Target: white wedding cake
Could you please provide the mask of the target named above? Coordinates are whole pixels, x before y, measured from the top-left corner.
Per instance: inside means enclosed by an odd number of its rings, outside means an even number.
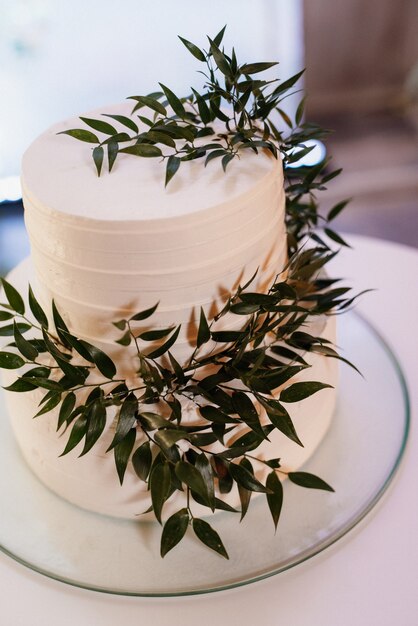
[[[266,152],[257,155],[247,149],[229,164],[227,174],[213,161],[205,167],[201,159],[184,164],[168,186],[164,188],[164,165],[156,158],[138,158],[120,154],[112,172],[97,176],[88,145],[58,133],[79,126],[78,120],[72,119],[52,127],[35,140],[23,157],[22,183],[26,225],[31,244],[31,257],[13,271],[7,280],[23,293],[29,281],[42,307],[49,312],[53,299],[70,331],[106,352],[118,366],[118,374],[135,384],[135,346],[122,347],[114,342],[122,335],[111,323],[159,303],[153,318],[138,324],[143,329],[182,325],[179,338],[172,350],[176,359],[183,364],[192,351],[202,306],[209,320],[221,310],[228,296],[258,270],[252,289],[264,293],[287,264],[285,201],[281,161]],[[114,433],[114,408],[108,410],[106,431],[89,453],[79,458],[82,445],[60,458],[69,433],[56,432],[58,408],[32,420],[44,391],[6,394],[13,429],[25,460],[41,481],[60,496],[82,507],[113,516],[136,518],[150,506],[149,494],[129,464],[122,487],[116,474],[113,455],[106,452]],[[334,386],[288,407],[303,448],[275,430],[257,450],[259,457],[280,457],[284,468],[295,471],[310,457],[326,433],[334,410],[338,360],[308,353],[309,367],[291,381],[318,380]],[[335,342],[335,316],[327,316],[317,321],[316,334]],[[243,316],[226,315],[220,319],[215,330],[241,328]],[[106,113],[128,115],[132,105],[123,104],[97,110],[90,117]],[[190,423],[202,418],[183,400],[183,411]],[[16,371],[6,371],[2,377],[5,386],[16,380]],[[236,505],[238,495],[233,491],[226,497]],[[207,343],[203,348],[209,352],[214,346]]]

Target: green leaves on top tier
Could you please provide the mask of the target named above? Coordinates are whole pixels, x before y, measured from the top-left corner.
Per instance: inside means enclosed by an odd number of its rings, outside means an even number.
[[[275,78],[262,79],[260,75],[266,71],[272,72],[277,63],[273,61],[239,64],[234,49],[228,54],[222,46],[225,27],[212,39],[208,37],[208,47],[204,49],[182,37],[179,38],[186,48],[203,66],[201,72],[206,80],[201,93],[192,87],[188,97],[179,97],[167,85],[160,83],[160,89],[147,95],[136,95],[129,98],[134,104],[131,116],[116,114],[103,114],[103,119],[80,117],[86,128],[65,130],[60,133],[93,145],[92,156],[99,177],[106,162],[110,173],[120,153],[131,157],[156,158],[165,162],[165,186],[170,183],[185,162],[199,159],[205,167],[211,160],[217,160],[225,172],[232,160],[245,150],[254,151],[267,150],[277,158],[282,158],[285,170],[286,212],[289,252],[294,254],[300,241],[323,222],[316,195],[341,171],[330,169],[328,158],[314,167],[304,167],[300,160],[314,148],[306,144],[307,140],[320,139],[327,135],[327,131],[315,125],[303,121],[305,98],[302,99],[292,121],[282,107],[284,100],[294,92],[303,70],[283,82]],[[326,238],[340,245],[348,244],[328,226],[324,232]],[[333,220],[348,202],[343,200],[330,210],[325,223]],[[319,245],[326,245],[323,238],[316,235]]]
[[[167,185],[184,162],[203,158],[205,166],[213,159],[220,160],[225,171],[232,159],[243,150],[251,150],[257,153],[261,149],[269,150],[277,159],[280,151],[285,159],[291,158],[295,162],[294,146],[302,146],[305,140],[322,134],[321,129],[301,123],[303,112],[303,101],[297,110],[294,130],[292,122],[282,108],[282,102],[289,95],[303,73],[303,70],[282,83],[278,78],[261,79],[259,75],[276,66],[277,62],[238,63],[234,47],[229,54],[221,46],[225,30],[225,26],[213,39],[208,36],[208,46],[204,49],[182,37],[178,37],[186,48],[203,66],[201,72],[206,79],[201,93],[192,88],[189,96],[180,97],[164,84],[160,83],[160,90],[149,94],[129,97],[135,102],[131,117],[120,115],[104,114],[119,124],[118,128],[103,119],[80,118],[89,129],[69,129],[61,132],[84,142],[97,144],[93,151],[93,159],[100,177],[106,152],[109,172],[119,154],[162,159],[166,164],[165,184]],[[279,129],[280,121],[291,128],[292,133],[287,135]],[[299,159],[310,149],[299,152]],[[216,131],[213,126],[216,121]]]

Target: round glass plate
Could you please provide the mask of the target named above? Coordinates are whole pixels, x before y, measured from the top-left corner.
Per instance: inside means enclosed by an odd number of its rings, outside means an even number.
[[[358,366],[365,378],[342,363],[338,403],[332,426],[323,442],[304,468],[320,476],[333,485],[335,493],[306,489],[285,482],[283,510],[276,535],[264,496],[254,498],[247,516],[240,525],[237,516],[220,512],[213,521],[229,552],[230,560],[226,561],[205,547],[189,533],[181,544],[162,560],[159,555],[160,526],[156,523],[141,523],[114,519],[84,511],[66,502],[45,488],[29,471],[16,448],[8,423],[4,403],[0,400],[0,499],[2,506],[0,525],[0,548],[21,563],[47,576],[77,586],[108,593],[145,596],[162,596],[204,593],[246,584],[281,572],[306,560],[331,545],[356,525],[371,509],[387,488],[398,466],[406,444],[409,422],[408,397],[401,369],[390,349],[372,327],[362,318],[350,313],[339,318],[339,343],[343,348],[343,355]]]

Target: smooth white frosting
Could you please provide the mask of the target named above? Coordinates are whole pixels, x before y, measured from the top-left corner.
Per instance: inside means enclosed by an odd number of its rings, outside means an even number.
[[[111,174],[106,172],[98,179],[91,157],[91,145],[57,133],[65,129],[81,127],[77,118],[51,127],[30,146],[23,158],[22,179],[26,223],[32,250],[31,259],[12,272],[9,281],[25,291],[29,275],[37,297],[48,311],[53,298],[70,330],[108,352],[126,374],[132,369],[134,353],[113,343],[121,334],[111,323],[160,302],[157,312],[142,328],[182,324],[179,340],[172,350],[180,362],[190,356],[201,305],[210,319],[217,312],[231,293],[259,270],[252,289],[264,292],[286,265],[285,202],[281,162],[266,153],[242,152],[240,159],[233,159],[224,175],[219,163],[211,162],[206,169],[202,160],[183,164],[168,188],[164,189],[164,166],[159,160],[120,155]],[[146,509],[150,499],[129,467],[122,489],[119,484],[112,454],[105,454],[113,433],[113,419],[110,413],[105,434],[88,454],[78,459],[79,447],[67,456],[59,458],[66,438],[55,433],[58,409],[33,420],[42,391],[21,394],[7,393],[13,427],[24,457],[34,472],[47,486],[75,504],[99,512],[122,517],[132,517]],[[290,408],[296,429],[305,446],[301,448],[275,430],[270,443],[260,449],[268,458],[281,456],[285,466],[294,469],[304,463],[322,439],[329,425],[335,401],[335,390],[327,389]],[[294,380],[319,380],[335,385],[337,374],[336,361],[312,354],[312,367]],[[240,328],[244,318],[230,315],[220,319],[216,328]],[[101,112],[127,114],[130,105],[123,104],[102,109],[86,115],[95,117]],[[335,332],[333,319],[328,319],[320,332],[333,341]],[[15,379],[17,373],[5,371],[4,385]],[[237,493],[229,498],[235,502]]]

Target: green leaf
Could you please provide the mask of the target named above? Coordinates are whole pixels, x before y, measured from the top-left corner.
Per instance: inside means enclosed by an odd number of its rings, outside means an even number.
[[[218,33],[214,39],[213,42],[219,47],[223,39],[224,33],[225,33],[226,25],[218,32]]]
[[[150,484],[151,497],[154,514],[158,522],[161,524],[161,515],[163,506],[170,493],[171,477],[170,469],[168,463],[163,462],[158,464],[153,467],[150,477],[149,486]]]
[[[13,318],[15,314],[4,311],[0,311],[0,322],[5,321],[7,321]]]
[[[283,346],[271,346],[271,350],[273,353],[285,358],[291,361],[297,362],[303,365],[307,365],[306,361],[296,352],[287,348]]]
[[[259,417],[257,411],[254,406],[251,400],[246,393],[240,391],[238,392],[234,392],[232,396],[232,400],[235,412],[241,416],[246,422],[259,422]]]
[[[83,385],[88,375],[88,369],[83,367],[74,366],[65,359],[61,358],[58,356],[54,356],[55,360],[67,379],[71,384],[71,386],[78,385]]]
[[[123,402],[119,414],[115,434],[111,443],[107,450],[108,451],[112,449],[124,439],[136,422],[136,415],[138,408],[138,401],[136,397],[133,393],[130,393]]]
[[[192,89],[198,108],[201,119],[204,125],[208,124],[211,120],[211,115],[210,110],[205,101],[205,100],[196,90]]]
[[[189,514],[187,508],[183,508],[171,516],[164,525],[161,538],[161,543],[160,552],[162,558],[179,543],[185,535],[189,521]]]
[[[125,132],[121,132],[116,134],[109,137],[102,142],[102,145],[116,144],[116,146],[119,142],[124,143],[130,141],[131,141],[136,138],[129,137],[131,136],[127,133]]]
[[[52,393],[48,401],[44,403],[43,407],[38,411],[34,417],[37,417],[46,413],[54,409],[61,401],[61,393],[59,392],[52,392]]]
[[[266,494],[268,504],[275,528],[276,530],[279,520],[283,502],[283,487],[281,482],[277,476],[276,472],[272,471],[268,476],[266,482],[266,486],[271,492]]]
[[[301,122],[303,117],[306,101],[306,97],[302,98],[298,105],[295,115],[295,121],[296,125],[300,125]]]
[[[233,392],[232,399],[234,410],[241,418],[257,435],[263,439],[267,438],[261,425],[258,414],[251,400],[246,393],[239,391],[240,392]]]
[[[223,494],[229,493],[231,490],[233,485],[233,481],[229,471],[228,463],[224,461],[220,456],[214,456],[213,459],[215,466],[216,474],[218,478],[219,488],[220,493]]]
[[[167,146],[172,148],[176,148],[176,144],[175,141],[170,134],[164,131],[164,127],[160,128],[158,125],[158,127],[154,127],[150,130],[141,136],[143,141],[145,140],[150,141],[154,143],[159,143]]]
[[[81,341],[69,333],[65,331],[61,330],[61,332],[65,337],[67,341],[73,349],[77,351],[85,360],[89,362],[94,363],[94,361],[88,350],[82,345]]]
[[[219,409],[210,405],[200,407],[199,411],[202,416],[205,419],[211,422],[219,424],[237,423],[236,419],[231,417],[223,412]]]
[[[38,302],[36,298],[30,285],[29,286],[29,305],[32,312],[35,318],[43,328],[48,329],[49,325],[47,316]]]
[[[232,78],[232,72],[230,64],[226,57],[223,53],[219,48],[216,43],[209,38],[210,46],[210,51],[214,59],[217,66],[222,73],[227,77]]]
[[[107,146],[108,162],[108,166],[109,172],[111,172],[117,156],[119,150],[119,146],[117,142],[115,141],[109,141],[108,145]]]
[[[144,125],[151,127],[149,128],[153,127],[154,123],[153,121],[148,118],[147,118],[144,116],[138,115],[138,117]]]
[[[181,482],[186,484],[191,490],[201,496],[207,505],[211,507],[211,501],[205,481],[200,471],[195,467],[189,463],[179,460],[175,466],[175,472],[177,477]]]
[[[196,45],[180,36],[178,36],[179,38],[192,55],[198,60],[202,62],[206,62],[206,58],[203,52]]]
[[[155,413],[149,412],[141,412],[138,416],[142,426],[147,430],[155,430],[161,428],[176,428],[174,424],[160,415]]]
[[[64,456],[77,446],[85,435],[87,428],[87,419],[86,415],[82,414],[76,421],[73,426],[71,433],[64,450],[60,456]]]
[[[7,299],[12,309],[21,315],[24,315],[25,311],[25,306],[22,298],[16,289],[7,281],[3,278],[0,278],[0,282],[2,286]]]
[[[67,360],[67,355],[63,352],[60,351],[54,341],[52,341],[49,335],[46,330],[42,328],[43,341],[44,341],[47,352],[55,358],[58,358],[62,360]]]
[[[36,389],[36,387],[22,377],[23,378],[19,378],[10,385],[8,387],[4,387],[5,390],[13,392],[27,392]]]
[[[342,171],[342,168],[339,168],[327,174],[322,178],[321,183],[323,185],[338,176],[339,176]]]
[[[240,499],[241,507],[241,514],[240,521],[243,520],[248,510],[253,492],[245,488],[238,484],[238,490]],[[240,463],[241,466],[252,474],[253,474],[253,469],[251,463],[247,458],[243,458]]]
[[[56,134],[61,134],[68,135],[76,139],[84,142],[93,143],[100,143],[98,137],[93,133],[84,129],[70,129],[72,130],[62,131]]]
[[[230,161],[234,159],[235,155],[231,153],[229,154],[227,154],[223,157],[221,162],[222,164],[223,171],[226,172],[227,165],[228,165]]]
[[[111,135],[117,134],[117,130],[110,124],[106,122],[99,120],[84,117],[80,117],[81,120],[93,129],[106,134]]]
[[[69,343],[66,335],[64,335],[62,331],[69,334],[69,331],[55,304],[54,299],[52,302],[52,308],[54,324],[59,338],[62,343],[69,349],[71,349],[71,344]]]
[[[14,334],[14,326],[13,324],[9,324],[2,327],[0,327],[0,336],[13,336]],[[17,326],[20,332],[22,333],[26,332],[32,328],[32,326],[28,324],[24,323],[18,323]]]
[[[93,150],[93,158],[96,168],[98,176],[100,176],[104,157],[104,150],[102,146],[96,146]]]
[[[132,155],[140,157],[145,157],[150,158],[162,156],[161,149],[156,146],[150,144],[140,143],[119,150],[120,153],[132,154]]]
[[[116,343],[123,346],[127,346],[131,344],[132,338],[130,331],[129,330],[118,340],[116,340]]]
[[[241,74],[253,74],[261,72],[266,70],[278,64],[278,62],[260,62],[256,63],[245,64],[240,67]]]
[[[116,467],[120,483],[122,485],[128,462],[135,443],[136,437],[136,429],[132,428],[121,442],[117,444],[114,448],[114,455]]]
[[[272,93],[272,95],[276,96],[281,94],[283,93],[295,85],[296,83],[306,70],[302,70],[296,74],[285,81],[278,85]]]
[[[241,512],[240,521],[242,521],[247,513],[253,492],[249,490],[245,489],[245,488],[238,484],[238,491],[240,500],[241,508]]]
[[[191,444],[199,447],[211,445],[217,441],[217,436],[212,432],[205,432],[203,433],[192,433],[188,435],[188,439],[190,440]]]
[[[216,332],[211,332],[211,337],[214,341],[224,343],[234,342],[240,339],[246,334],[245,331],[218,331]]]
[[[188,437],[188,432],[185,430],[173,428],[171,429],[161,429],[154,435],[154,439],[156,443],[165,447],[170,447],[180,440]]]
[[[25,362],[19,355],[2,351],[0,354],[0,368],[5,369],[17,369],[23,366]]]
[[[287,113],[285,111],[278,107],[276,107],[277,112],[279,113],[283,120],[287,125],[288,127],[292,129],[293,125],[291,120]]]
[[[144,320],[152,316],[153,314],[156,310],[159,304],[158,302],[153,306],[136,314],[130,318],[130,321],[137,321]]]
[[[102,434],[106,425],[106,410],[101,400],[98,400],[93,403],[88,413],[88,424],[84,447],[80,455],[80,457],[88,453],[93,446],[98,440]]]
[[[176,115],[183,119],[186,115],[186,112],[182,103],[180,100],[168,87],[161,83],[159,83],[167,99],[169,104],[173,110]]]
[[[132,119],[122,115],[106,114],[102,114],[105,116],[111,118],[125,126],[131,130],[137,134],[139,130],[137,125],[136,124]]]
[[[134,96],[130,98],[136,100],[138,104],[134,107],[133,112],[134,112],[145,106],[162,115],[166,117],[167,113],[166,108],[156,99],[149,95],[147,96]]]
[[[260,305],[243,302],[238,302],[230,307],[230,311],[235,314],[238,315],[248,315],[256,312],[260,309]]]
[[[303,447],[303,444],[297,434],[293,423],[287,411],[279,402],[272,400],[267,400],[262,404],[266,409],[269,418],[272,424],[287,437],[299,445]]]
[[[215,510],[220,510],[227,511],[233,513],[238,513],[239,511],[220,499],[215,497]],[[191,493],[193,499],[199,504],[206,507],[210,508],[200,496],[194,492]]]
[[[227,559],[230,559],[227,553],[219,535],[210,525],[210,524],[202,519],[197,518],[193,518],[192,522],[192,526],[195,533],[197,537],[202,543],[222,556]]]
[[[33,361],[37,358],[39,354],[37,350],[31,343],[26,340],[20,332],[15,321],[14,324],[14,337],[17,349],[18,349],[22,356],[29,360],[29,361]]]
[[[94,346],[83,340],[79,340],[82,346],[89,354],[95,364],[103,375],[109,379],[111,379],[115,376],[116,372],[116,367],[112,360],[102,351],[98,348]]]
[[[313,474],[305,472],[289,472],[288,475],[289,480],[295,484],[306,488],[319,489],[334,492],[334,489],[328,484],[320,478]]]
[[[61,392],[65,390],[60,383],[53,380],[48,380],[47,378],[37,377],[31,377],[30,381],[34,386],[42,388],[53,391],[57,391]]]
[[[150,471],[152,462],[152,454],[149,441],[145,441],[144,443],[139,446],[135,452],[132,457],[132,463],[135,471],[138,476],[142,481],[146,481]]]
[[[63,424],[67,421],[73,411],[75,407],[76,401],[76,397],[73,392],[69,392],[65,397],[62,403],[60,408],[57,426],[57,430],[59,430]]]
[[[208,459],[204,453],[202,453],[197,456],[195,463],[195,466],[198,471],[202,477],[205,484],[208,497],[208,503],[212,511],[216,510],[215,509],[215,498],[214,477],[213,470],[211,465]]]
[[[181,324],[169,339],[165,343],[148,354],[147,357],[151,359],[155,359],[161,356],[170,349],[177,339],[179,335],[181,328]]]
[[[248,490],[258,492],[265,493],[269,490],[257,480],[254,475],[242,466],[235,463],[229,463],[229,471],[233,479],[239,484]]]
[[[242,453],[255,449],[265,440],[267,435],[272,431],[274,426],[270,425],[267,427],[262,427],[263,435],[261,433],[252,431],[246,432],[233,442],[233,448],[237,450],[240,448]]]
[[[205,168],[209,162],[217,158],[223,157],[226,153],[226,149],[221,149],[217,150],[214,150],[210,152],[207,156],[205,160]]]
[[[200,314],[200,318],[198,331],[196,344],[198,348],[202,345],[210,340],[210,331],[206,316],[203,307],[201,307]]]
[[[346,247],[351,247],[339,234],[332,230],[328,228],[325,228],[324,231],[328,237],[334,241],[335,242]]]
[[[167,186],[170,181],[179,169],[181,163],[181,159],[173,155],[170,155],[167,160],[166,169],[165,186]]]
[[[301,371],[307,368],[303,365],[289,365],[285,366],[280,366],[270,371],[264,375],[260,376],[261,381],[262,380],[263,384],[267,385],[270,390],[273,390],[277,388],[282,385]]]
[[[297,382],[283,390],[280,395],[280,402],[298,402],[306,398],[323,389],[328,388],[332,388],[332,386],[328,384],[323,383],[314,381],[308,382]]]
[[[28,379],[35,377],[36,378],[48,378],[49,374],[50,374],[50,370],[48,367],[44,367],[40,366],[41,367],[35,367],[28,370],[22,375],[23,378]]]
[[[138,338],[144,341],[150,341],[148,342],[159,340],[165,337],[170,334],[173,330],[173,327],[169,327],[171,328],[167,328],[154,330],[144,332],[139,335]]]
[[[112,323],[117,329],[122,331],[126,328],[127,322],[127,320],[123,319],[117,322],[112,322]]]
[[[181,366],[170,352],[168,352],[168,356],[173,370],[176,377],[179,383],[181,383],[185,382],[185,376],[183,370]]]

